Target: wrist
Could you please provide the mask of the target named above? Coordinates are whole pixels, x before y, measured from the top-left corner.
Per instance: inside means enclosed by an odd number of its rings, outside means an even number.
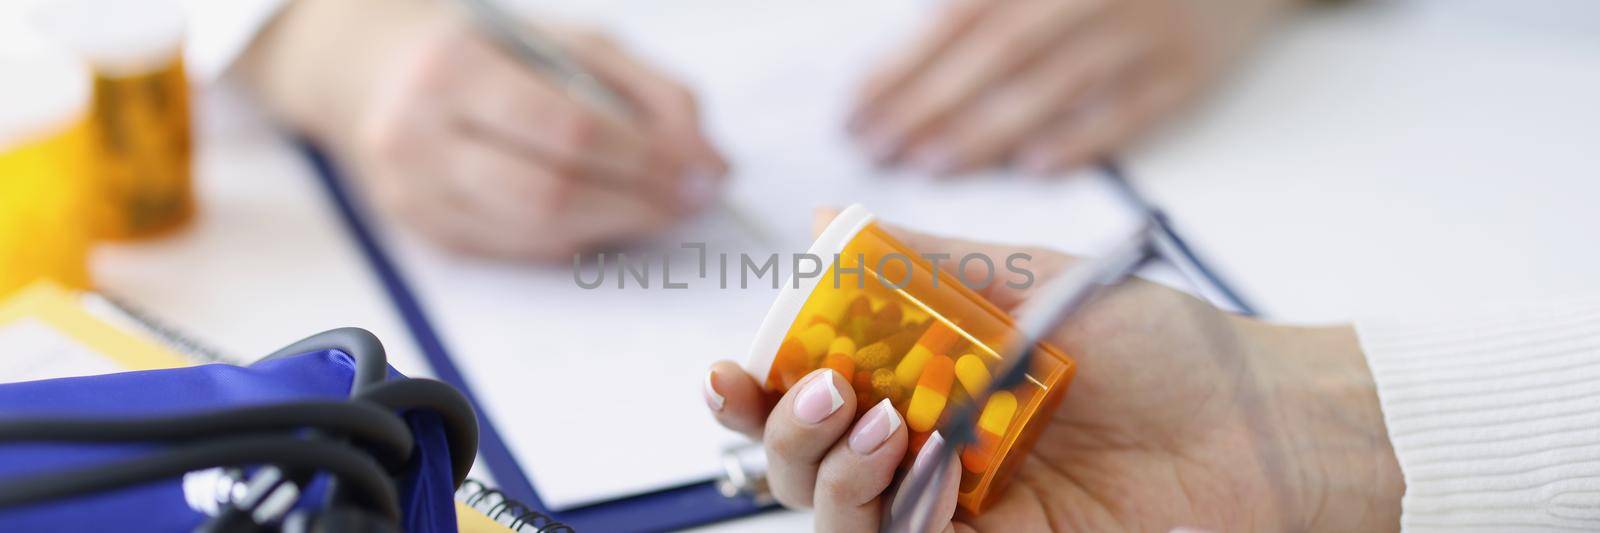
[[[1285,484],[1297,509],[1290,514],[1293,526],[1309,531],[1337,530],[1386,531],[1398,530],[1404,483],[1385,424],[1374,380],[1352,326],[1314,327],[1282,326],[1241,318],[1240,330],[1261,385],[1273,404],[1277,437],[1290,463]]]

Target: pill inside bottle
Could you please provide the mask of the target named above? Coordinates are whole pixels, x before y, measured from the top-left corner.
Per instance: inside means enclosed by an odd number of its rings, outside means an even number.
[[[955,406],[967,405],[985,394],[1002,362],[999,354],[1019,335],[1010,317],[966,286],[946,269],[935,269],[925,258],[893,237],[860,205],[845,208],[822,232],[808,252],[824,262],[821,275],[790,280],[782,289],[757,334],[746,368],[772,397],[779,396],[816,368],[831,368],[851,383],[859,406],[870,407],[887,398],[907,422],[909,450],[948,423]],[[957,501],[960,512],[976,516],[991,504],[1018,467],[1061,400],[1076,367],[1073,360],[1056,348],[1043,343],[1035,345],[1025,380],[1013,387],[991,393],[980,410],[973,430],[977,438],[959,453],[962,473]]]

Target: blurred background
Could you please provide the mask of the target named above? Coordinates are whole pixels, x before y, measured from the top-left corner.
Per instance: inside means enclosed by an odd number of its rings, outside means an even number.
[[[1166,210],[1195,247],[1273,319],[1327,323],[1372,315],[1424,315],[1490,301],[1556,296],[1600,289],[1600,209],[1600,4],[1584,0],[1232,0],[763,2],[505,1],[497,23],[461,2],[352,0],[43,0],[0,5],[0,298],[40,279],[112,295],[240,362],[309,333],[347,324],[369,328],[386,340],[401,371],[430,376],[440,371],[428,352],[449,351],[518,458],[552,508],[574,508],[717,475],[716,450],[731,438],[702,414],[692,391],[709,360],[741,357],[775,292],[582,292],[571,283],[572,254],[608,250],[658,250],[693,240],[725,252],[804,251],[814,206],[863,203],[890,221],[939,233],[1094,253],[1134,220],[1096,165],[1114,158],[1152,202]],[[598,403],[588,415],[543,408],[593,387],[600,373],[640,397],[672,397],[632,430],[668,433],[659,455],[611,462],[624,449],[598,444],[622,430],[593,427],[593,418],[640,416],[638,402]],[[559,52],[576,70],[520,54],[504,29]],[[428,335],[394,293],[397,281],[419,301]],[[805,526],[790,513],[757,517],[767,526]],[[551,426],[587,436],[561,443],[540,438]],[[568,385],[526,386],[533,376],[577,376]]]

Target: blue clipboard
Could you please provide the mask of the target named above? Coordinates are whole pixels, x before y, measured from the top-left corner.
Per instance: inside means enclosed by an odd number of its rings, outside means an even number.
[[[696,483],[663,489],[625,498],[578,507],[552,514],[559,520],[582,530],[615,531],[659,531],[685,528],[745,516],[777,507],[759,504],[749,497],[727,498],[720,493],[714,479]],[[476,406],[476,396],[465,382],[406,282],[355,208],[332,162],[316,146],[304,141],[301,146],[351,232],[438,377],[458,388]],[[1166,257],[1191,274],[1194,280],[1218,292],[1217,299],[1242,315],[1258,316],[1260,311],[1181,237],[1168,216],[1144,197],[1115,161],[1105,160],[1098,165],[1132,206],[1150,213],[1159,226],[1160,232],[1174,244],[1176,257]],[[481,436],[479,454],[488,465],[502,492],[542,513],[551,513],[481,407],[477,409]]]
[[[552,513],[542,500],[523,469],[503,441],[493,421],[487,418],[486,410],[479,406],[476,394],[467,384],[402,274],[378,241],[356,207],[332,161],[317,146],[302,140],[300,146],[334,203],[346,227],[358,244],[371,269],[380,279],[388,295],[437,377],[459,389],[475,406],[480,421],[479,455],[486,464],[504,494],[581,531],[657,531],[679,529],[745,516],[777,507],[773,505],[761,506],[748,497],[729,498],[722,495],[712,480],[663,489],[615,500],[597,503]]]

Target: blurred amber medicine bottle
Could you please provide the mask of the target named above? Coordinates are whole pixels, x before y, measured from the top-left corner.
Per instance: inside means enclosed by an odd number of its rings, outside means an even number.
[[[168,0],[51,0],[37,5],[32,18],[41,32],[82,60],[92,73],[92,100],[86,125],[90,135],[92,187],[89,206],[97,238],[123,240],[157,236],[178,228],[194,217],[195,203],[192,180],[192,144],[190,92],[181,53],[185,32],[183,9]]]
[[[28,36],[23,28],[6,28],[0,20],[0,72],[23,73],[0,83],[0,299],[35,280],[47,278],[70,287],[89,288],[88,254],[91,243],[91,231],[85,203],[88,184],[89,134],[85,117],[89,100],[89,76],[73,58],[59,54]]]
[[[855,204],[838,214],[819,236],[808,253],[824,262],[821,275],[792,281],[783,287],[758,332],[745,368],[773,396],[781,395],[812,371],[827,367],[845,376],[857,393],[857,416],[887,398],[906,422],[911,445],[901,469],[907,468],[929,434],[947,422],[955,406],[965,405],[987,388],[1001,361],[999,351],[1020,335],[1009,316],[963,284],[948,268],[936,269],[925,258],[888,234],[865,208]],[[1016,387],[992,394],[982,407],[976,425],[977,442],[967,445],[958,456],[962,469],[958,499],[959,510],[976,516],[992,503],[1018,467],[1061,400],[1075,371],[1075,362],[1053,346],[1036,344],[1026,380]]]

